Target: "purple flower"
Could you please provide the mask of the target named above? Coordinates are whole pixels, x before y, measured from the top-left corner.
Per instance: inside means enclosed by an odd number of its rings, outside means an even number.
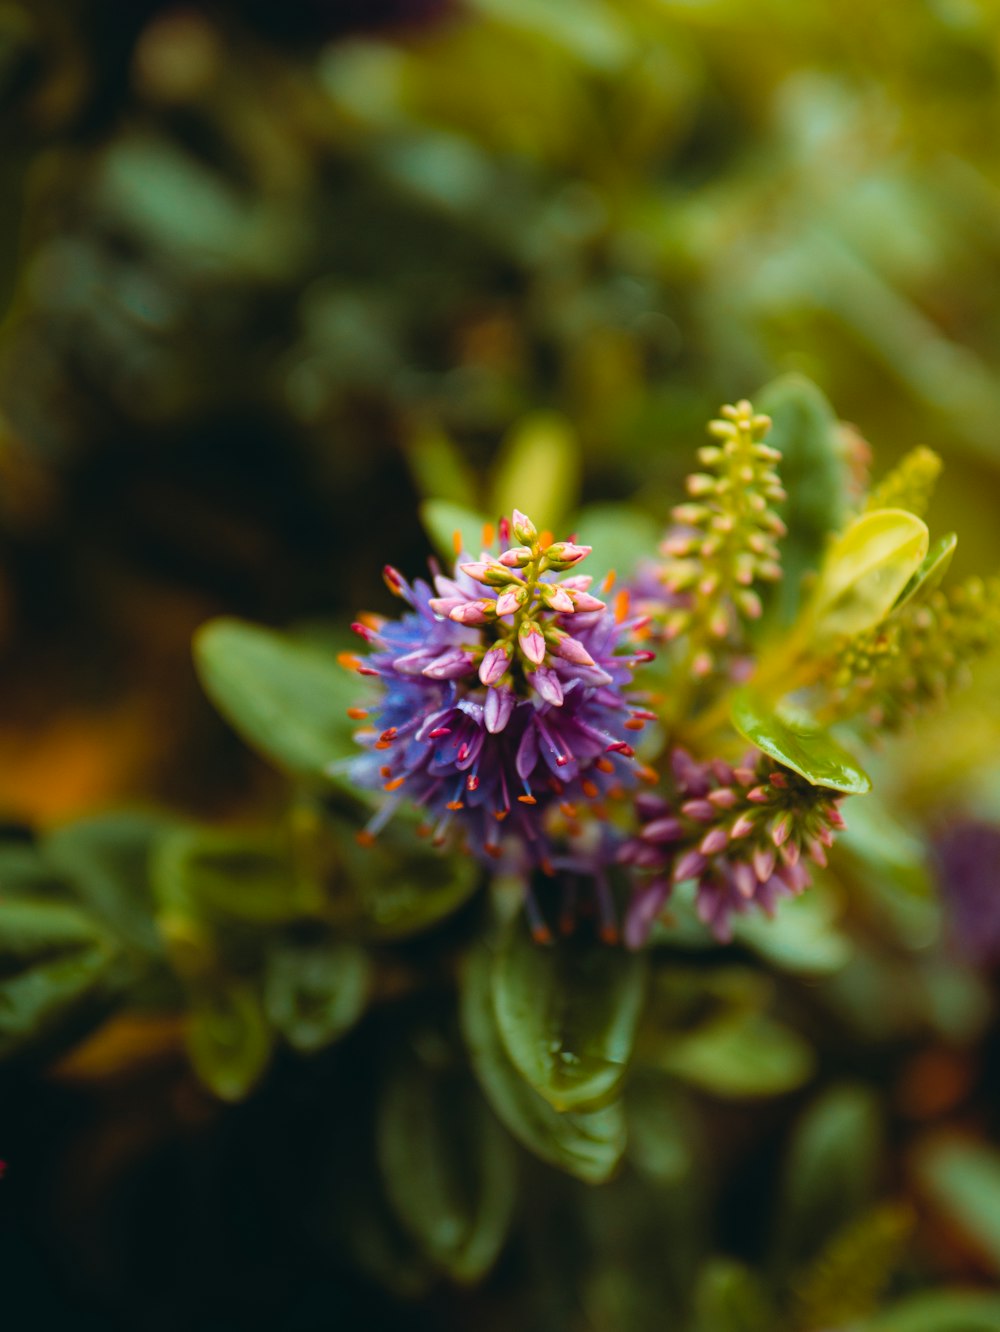
[[[501,553],[516,553],[515,567],[486,552],[476,561],[461,559],[452,576],[433,569],[433,587],[418,579],[411,587],[394,568],[385,570],[387,585],[410,606],[398,621],[367,620],[355,626],[373,649],[360,670],[379,679],[384,689],[359,740],[369,752],[350,765],[358,785],[385,790],[390,796],[366,829],[374,836],[403,799],[424,808],[436,841],[443,842],[453,829],[476,856],[498,858],[505,844],[518,846],[529,864],[547,866],[577,825],[579,806],[600,813],[603,798],[617,794],[636,772],[629,737],[652,715],[630,704],[626,694],[635,664],[652,654],[628,651],[628,639],[636,624],[589,593],[591,579],[577,574],[559,582],[529,519],[516,513],[513,533],[524,544]],[[557,566],[575,568],[586,549],[566,542],[558,548]]]
[[[762,756],[750,756],[736,768],[718,759],[699,763],[679,748],[671,753],[672,789],[670,799],[651,794],[641,794],[635,802],[643,827],[619,850],[619,861],[650,873],[651,877],[636,887],[626,920],[625,937],[630,947],[640,947],[677,883],[695,880],[697,914],[721,942],[732,938],[731,917],[756,906],[772,915],[780,898],[801,893],[811,882],[804,858],[823,866],[835,832],[844,826],[839,810],[840,793],[813,785]]]
[[[934,860],[952,938],[959,951],[978,965],[994,965],[1000,961],[1000,827],[970,820],[962,820],[950,826],[934,840]]]

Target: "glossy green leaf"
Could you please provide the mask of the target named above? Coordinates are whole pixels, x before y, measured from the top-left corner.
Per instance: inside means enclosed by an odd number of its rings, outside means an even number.
[[[808,1080],[814,1069],[814,1055],[808,1044],[794,1031],[761,1013],[749,1011],[734,1013],[704,1026],[689,1035],[677,1035],[663,1042],[658,1058],[658,1066],[702,1090],[726,1099],[753,1099],[778,1095],[794,1090]]]
[[[864,632],[883,620],[920,566],[928,552],[929,534],[925,524],[913,514],[901,509],[883,509],[869,512],[858,518],[839,536],[828,550],[807,613],[813,638],[820,641]]]
[[[883,1144],[882,1118],[877,1099],[867,1088],[844,1084],[827,1090],[812,1102],[795,1126],[782,1172],[780,1200],[773,1234],[772,1257],[783,1270],[799,1264],[814,1256],[834,1232],[862,1213],[876,1195]]]
[[[364,685],[358,676],[339,665],[333,653],[327,654],[288,635],[231,618],[219,618],[203,626],[194,638],[194,658],[201,682],[212,702],[246,741],[268,759],[293,774],[326,785],[336,782],[331,765],[358,752],[347,710],[364,696]]]
[[[446,500],[432,499],[423,502],[419,508],[421,521],[437,553],[450,565],[456,559],[455,534],[459,534],[462,553],[473,556],[481,554],[483,530],[488,520],[481,514]]]
[[[0,901],[0,1058],[57,1037],[75,1024],[100,1015],[121,979],[118,954],[112,940],[88,914],[66,902],[11,898]]]
[[[133,811],[88,817],[56,829],[44,839],[44,851],[50,863],[60,870],[99,918],[128,944],[149,951],[159,951],[162,943],[155,924],[155,905],[151,882],[151,861],[157,845],[178,828],[178,821],[164,814]]]
[[[331,941],[322,944],[304,945],[281,944],[269,953],[265,972],[264,1005],[267,1018],[294,1048],[302,1053],[313,1053],[339,1038],[357,1022],[367,1006],[371,982],[371,967],[367,953],[356,945],[341,941]]]
[[[626,1127],[623,1107],[619,1100],[591,1113],[559,1113],[522,1078],[507,1054],[497,1028],[492,999],[493,956],[482,947],[468,956],[463,972],[461,998],[461,1016],[463,1033],[477,1078],[491,1106],[509,1131],[529,1150],[542,1159],[588,1183],[600,1183],[612,1177],[625,1149]]]
[[[516,1168],[512,1145],[464,1069],[452,1063],[447,1051],[435,1048],[441,1038],[435,1036],[423,1053],[418,1046],[403,1053],[391,1070],[379,1106],[375,1141],[385,1190],[401,1224],[431,1261],[461,1282],[477,1281],[493,1266],[506,1237],[515,1202]]]
[[[180,829],[164,838],[153,854],[152,872],[157,898],[162,908],[207,919],[272,924],[288,922],[322,911],[323,899],[318,887],[297,876],[287,845],[280,837],[267,833],[217,831],[205,828]]]
[[[813,785],[851,794],[863,794],[871,789],[871,781],[852,755],[824,729],[805,719],[782,716],[765,704],[748,688],[735,693],[731,707],[731,720],[737,732],[773,759],[796,772]]]
[[[840,529],[848,514],[850,487],[850,461],[845,455],[842,429],[828,400],[814,382],[799,374],[788,374],[769,383],[752,398],[756,410],[771,417],[772,425],[765,442],[782,454],[777,466],[787,497],[779,511],[788,529],[781,548],[784,576],[767,592],[782,623],[792,622],[800,601],[802,576],[819,567],[829,534]]]
[[[894,612],[899,611],[917,596],[924,597],[937,588],[941,583],[951,564],[957,544],[957,534],[949,533],[937,539],[930,547],[920,566],[904,587],[893,607]]]
[[[926,1291],[909,1297],[864,1321],[859,1327],[859,1332],[995,1332],[1000,1326],[1000,1295],[979,1290],[970,1289]]]
[[[694,1296],[698,1332],[773,1332],[779,1321],[770,1296],[760,1279],[750,1268],[732,1259],[717,1256],[699,1270]]]
[[[579,486],[579,447],[568,421],[559,415],[541,412],[527,416],[512,429],[502,445],[494,467],[493,502],[497,514],[510,514],[515,507],[528,514],[540,531],[547,529],[561,536],[565,517],[575,505]]]
[[[252,985],[238,978],[220,977],[194,988],[186,1035],[187,1048],[193,1068],[200,1081],[220,1099],[234,1103],[245,1098],[262,1077],[270,1060],[272,1039],[259,996]]]
[[[550,945],[538,945],[521,920],[508,933],[495,960],[492,988],[497,1023],[504,1045],[516,1068],[557,1111],[591,1110],[615,1098],[628,1067],[645,992],[646,962],[644,955],[573,937]]]
[[[943,1138],[927,1142],[917,1154],[916,1163],[917,1174],[924,1191],[939,1209],[965,1234],[994,1272],[1000,1275],[1000,1149],[969,1139]]]

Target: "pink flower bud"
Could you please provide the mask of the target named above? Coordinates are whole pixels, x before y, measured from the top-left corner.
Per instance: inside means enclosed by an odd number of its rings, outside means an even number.
[[[500,679],[507,669],[511,656],[511,649],[507,643],[497,643],[485,653],[479,668],[479,677],[482,683],[487,686],[492,686]]]
[[[518,636],[518,642],[525,656],[536,665],[540,665],[545,658],[546,648],[545,640],[538,626],[533,621],[527,621],[521,625]]]
[[[539,585],[538,589],[545,604],[556,612],[572,614],[576,608],[569,594],[562,588],[557,585],[543,584]]]
[[[576,611],[582,613],[606,609],[606,604],[588,593],[569,589],[569,595],[574,604]],[[567,586],[564,582],[563,586],[565,590]]]
[[[591,655],[578,640],[568,634],[558,635],[553,649],[556,655],[574,664],[585,666],[592,666],[596,664]]]
[[[493,607],[490,603],[479,601],[470,601],[453,608],[449,613],[449,617],[452,621],[467,625],[483,625],[489,618]]]
[[[462,571],[475,580],[491,587],[505,587],[509,585],[514,577],[511,572],[499,564],[491,561],[472,561],[464,563],[459,566]]]
[[[492,687],[488,689],[484,706],[484,720],[487,731],[493,734],[498,734],[504,730],[509,720],[515,704],[515,697],[512,690],[500,687]]]
[[[544,561],[547,568],[558,570],[564,570],[570,568],[591,553],[592,547],[577,545],[571,542],[558,542],[552,544],[545,552]]]
[[[684,854],[678,861],[674,868],[673,875],[673,882],[679,883],[687,879],[697,877],[706,866],[706,857],[696,850],[691,850]]]
[[[509,568],[523,568],[530,562],[534,555],[531,549],[525,546],[508,548],[499,557],[500,563]]]
[[[535,544],[538,535],[535,526],[529,518],[519,510],[514,509],[511,518],[511,524],[515,538],[522,544],[530,546]]]
[[[703,855],[708,856],[716,854],[725,848],[728,842],[728,836],[724,829],[717,827],[710,830],[701,841],[698,849]]]
[[[495,605],[495,615],[503,616],[514,613],[527,599],[527,590],[522,586],[506,587],[498,596]]]
[[[563,691],[558,676],[550,668],[541,667],[528,677],[534,689],[544,701],[554,706],[561,706],[563,702]]]

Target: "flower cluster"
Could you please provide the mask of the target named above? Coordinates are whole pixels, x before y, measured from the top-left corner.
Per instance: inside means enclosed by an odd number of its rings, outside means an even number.
[[[777,451],[764,441],[772,422],[744,401],[721,409],[682,504],[660,549],[665,561],[640,563],[631,583],[606,605],[613,575],[597,590],[579,568],[591,550],[573,540],[554,542],[519,511],[485,534],[479,558],[459,554],[455,569],[410,583],[387,567],[386,583],[408,607],[396,621],[366,616],[354,626],[371,651],[350,663],[383,686],[357,737],[367,751],[351,765],[356,781],[387,796],[362,836],[372,838],[403,800],[425,811],[424,828],[441,845],[454,834],[462,848],[487,862],[501,857],[524,878],[527,919],[540,942],[589,915],[602,939],[624,941],[641,947],[678,884],[693,884],[697,915],[720,941],[731,937],[734,917],[756,906],[770,915],[781,898],[801,893],[842,827],[841,801],[871,788],[867,773],[828,728],[842,722],[858,731],[889,730],[957,682],[969,659],[1000,643],[999,584],[972,580],[947,593],[939,588],[955,543],[952,535],[931,544],[923,518],[940,464],[931,450],[915,449],[867,499],[848,506],[850,458],[812,545],[800,543],[798,563],[814,581],[788,590],[800,617],[757,658],[751,632],[763,609],[757,585],[780,578],[779,541],[785,532]],[[650,640],[665,647],[650,690],[634,693],[633,670],[652,658]],[[649,721],[659,723],[659,745],[637,762],[632,742]],[[734,764],[734,731],[757,748]],[[838,532],[847,507],[859,509]]]
[[[926,597],[912,601],[881,626],[842,645],[830,682],[829,714],[838,719],[860,717],[872,730],[895,731],[910,717],[943,699],[967,675],[969,662],[1000,645],[1000,579],[971,578],[948,592],[936,590]]]
[[[679,747],[670,754],[671,790],[669,798],[643,792],[635,801],[642,824],[639,834],[621,846],[619,861],[652,874],[635,892],[626,924],[625,938],[632,947],[641,945],[676,884],[694,880],[698,916],[723,942],[732,936],[731,916],[756,905],[771,914],[780,898],[800,893],[811,881],[804,857],[822,866],[836,831],[845,826],[838,807],[841,794],[810,784],[795,773],[762,756],[750,755],[737,767],[719,759],[699,763]]]
[[[720,417],[708,426],[716,442],[699,450],[699,460],[707,470],[688,476],[687,487],[691,500],[673,509],[674,526],[660,548],[667,561],[658,570],[661,587],[671,599],[662,616],[663,633],[668,640],[687,634],[692,640],[690,668],[695,677],[707,676],[713,669],[719,644],[738,638],[741,621],[759,619],[763,608],[753,583],[778,579],[781,573],[777,541],[786,529],[774,506],[786,498],[774,466],[781,454],[762,441],[771,425],[769,417],[754,414],[750,402],[724,407]]]
[[[367,836],[376,834],[402,799],[424,808],[436,839],[443,842],[453,825],[462,830],[464,847],[475,855],[498,858],[504,841],[516,844],[531,864],[549,865],[554,850],[546,819],[554,806],[572,823],[581,804],[596,803],[631,779],[634,754],[630,739],[653,716],[626,697],[634,666],[653,654],[626,646],[637,623],[628,616],[628,597],[620,598],[614,611],[590,592],[591,578],[573,571],[590,549],[570,542],[548,543],[525,515],[515,511],[510,521],[501,521],[498,553],[483,552],[479,560],[461,559],[452,575],[433,570],[433,587],[420,579],[411,585],[392,567],[385,570],[387,586],[411,608],[397,622],[368,617],[354,626],[373,649],[359,670],[380,680],[385,689],[358,738],[370,751],[352,769],[355,780],[369,787],[380,786],[390,797],[369,825]]]

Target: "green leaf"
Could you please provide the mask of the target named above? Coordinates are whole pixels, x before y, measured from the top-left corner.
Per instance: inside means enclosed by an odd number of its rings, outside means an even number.
[[[636,1069],[629,1079],[624,1098],[628,1131],[627,1155],[630,1161],[643,1175],[661,1185],[675,1185],[690,1174],[699,1138],[690,1100],[670,1077],[654,1069]]]
[[[245,1098],[262,1077],[270,1060],[272,1038],[257,991],[247,982],[233,977],[220,977],[198,984],[193,990],[186,1039],[189,1056],[196,1075],[206,1087],[222,1100],[234,1103]]]
[[[928,850],[921,836],[903,824],[892,810],[875,795],[871,800],[852,806],[849,824],[838,842],[838,852],[856,866],[869,884],[880,889],[889,888],[917,899],[932,899],[935,890],[929,866]]]
[[[814,976],[833,974],[847,964],[851,955],[851,942],[836,926],[837,900],[824,883],[818,880],[808,892],[783,903],[772,920],[757,911],[738,917],[734,923],[734,936],[737,942],[745,945],[774,966],[793,975]]]
[[[813,1101],[795,1127],[782,1173],[781,1193],[773,1241],[773,1257],[783,1270],[812,1258],[835,1232],[862,1213],[874,1197],[878,1181],[883,1142],[881,1114],[876,1096],[861,1086],[844,1085],[830,1088]]]
[[[929,533],[923,521],[905,510],[883,509],[869,512],[855,520],[835,541],[828,551],[814,592],[806,613],[813,638],[821,641],[844,635],[856,635],[874,627],[885,618],[911,578],[920,567],[928,551]]]
[[[575,937],[547,946],[536,943],[520,919],[507,935],[495,961],[492,985],[494,1006],[501,1038],[515,1067],[557,1111],[595,1109],[615,1098],[628,1067],[644,997],[647,966],[645,955]]]
[[[744,1264],[725,1257],[716,1257],[705,1264],[698,1273],[694,1296],[698,1332],[773,1332],[778,1322],[773,1302],[758,1276]]]
[[[493,958],[488,950],[480,947],[467,958],[462,977],[461,1008],[462,1028],[475,1073],[492,1108],[511,1133],[535,1155],[586,1182],[599,1184],[612,1177],[624,1150],[627,1130],[620,1100],[592,1113],[559,1113],[524,1080],[509,1059],[497,1028],[491,993]]]
[[[289,773],[327,786],[337,782],[330,765],[357,752],[347,708],[357,704],[364,689],[357,676],[341,667],[335,658],[279,632],[227,617],[214,620],[200,628],[194,637],[194,661],[208,697],[248,744]]]
[[[926,1143],[916,1156],[917,1175],[927,1195],[970,1240],[995,1273],[1000,1273],[1000,1151],[983,1143],[956,1138],[944,1138]]]
[[[134,811],[94,816],[57,828],[44,839],[43,849],[50,863],[63,873],[87,904],[116,934],[131,945],[148,952],[159,952],[163,945],[155,923],[156,912],[151,883],[151,859],[158,843],[178,828],[178,821],[166,815]]]
[[[351,924],[366,940],[387,941],[405,938],[432,929],[460,909],[476,893],[482,878],[480,867],[471,858],[457,855],[445,856],[430,849],[406,827],[392,826],[383,831],[373,846],[360,846],[349,831],[344,834],[337,851],[343,877],[341,903],[345,924]]]
[[[368,1002],[371,980],[371,968],[367,953],[356,945],[340,941],[331,941],[324,944],[304,945],[280,945],[270,952],[267,961],[264,986],[264,1008],[270,1022],[300,1053],[311,1053],[326,1046],[347,1032],[360,1019]]]
[[[319,888],[296,875],[288,846],[281,837],[270,833],[217,831],[204,828],[181,829],[167,836],[155,850],[152,863],[152,876],[160,908],[186,916],[215,920],[243,921],[261,925],[284,923],[321,912],[324,902]]]
[[[995,1332],[1000,1325],[1000,1295],[974,1290],[942,1290],[919,1293],[897,1303],[867,1320],[859,1327],[859,1332]]]
[[[769,756],[800,775],[811,784],[850,794],[863,794],[871,789],[870,779],[851,754],[824,729],[805,719],[779,716],[747,687],[734,694],[731,707],[731,722],[741,735]]]
[[[796,1325],[808,1328],[840,1328],[852,1326],[878,1306],[881,1296],[904,1259],[907,1245],[912,1236],[915,1218],[910,1207],[887,1202],[852,1221],[832,1238],[795,1282]]]
[[[419,508],[421,521],[438,554],[449,564],[455,561],[457,552],[477,557],[483,546],[482,536],[484,527],[488,521],[483,515],[446,500],[433,499],[423,502]],[[455,551],[456,531],[460,537],[461,552]]]
[[[659,1067],[706,1092],[727,1099],[753,1099],[778,1095],[794,1090],[807,1081],[814,1070],[814,1055],[808,1044],[793,1030],[760,1013],[737,1012],[709,1024],[688,1036],[677,1036],[663,1043],[657,1062]]]
[[[892,608],[894,613],[899,611],[917,596],[924,597],[937,588],[942,581],[950,566],[957,544],[957,534],[949,533],[937,539],[930,547],[920,566],[906,584]]]
[[[417,428],[404,445],[406,459],[418,493],[425,497],[433,497],[432,502],[447,502],[468,508],[474,503],[475,477],[460,447],[437,426],[423,426]],[[444,554],[453,553],[450,546]]]
[[[515,507],[528,514],[540,531],[547,529],[559,536],[564,517],[575,506],[579,485],[579,448],[569,423],[558,414],[541,412],[527,416],[514,427],[504,441],[494,466],[493,501],[496,513],[509,515]]]
[[[497,1123],[463,1067],[455,1065],[437,1033],[428,1033],[395,1062],[380,1100],[377,1123],[377,1152],[386,1194],[402,1225],[429,1259],[460,1282],[475,1282],[493,1266],[507,1235],[515,1199],[516,1166],[510,1140]]]
[[[65,902],[10,898],[0,902],[0,1059],[48,1040],[91,1016],[97,1017],[122,980],[118,954],[112,940],[84,911]]]
[[[649,514],[633,505],[621,503],[601,503],[586,506],[574,519],[574,528],[581,542],[594,548],[580,567],[581,571],[592,576],[597,586],[611,570],[621,579],[631,578],[641,560],[655,560],[662,528]]]
[[[847,518],[850,494],[850,466],[844,450],[842,429],[828,400],[813,382],[799,374],[789,374],[769,383],[753,397],[754,409],[771,417],[773,423],[765,442],[782,453],[778,469],[788,497],[779,511],[788,529],[782,544],[783,577],[769,592],[782,623],[791,623],[798,609],[802,576],[819,567],[829,534],[839,530]]]

